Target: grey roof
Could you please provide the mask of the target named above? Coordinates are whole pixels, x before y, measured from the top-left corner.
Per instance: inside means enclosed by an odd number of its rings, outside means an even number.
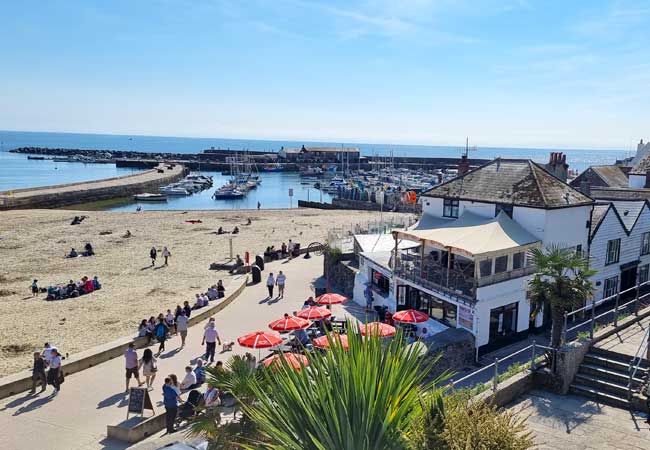
[[[590,236],[593,236],[601,223],[610,207],[609,203],[605,204],[596,204],[593,208],[590,226]]]
[[[593,200],[552,175],[541,166],[531,160],[517,159],[504,159],[498,158],[461,176],[432,188],[421,195],[429,197],[448,198],[494,203],[501,203],[540,208],[559,208],[593,204]]]
[[[611,166],[592,166],[591,168],[603,181],[607,186],[612,187],[626,187],[630,184],[628,178],[619,166],[613,165]]]
[[[631,232],[632,229],[642,211],[645,201],[613,201],[612,204],[618,213],[620,219],[628,233]]]
[[[392,252],[388,251],[382,251],[378,252],[361,252],[360,255],[376,264],[381,267],[389,271],[391,270],[390,265],[390,261],[392,257]]]
[[[644,188],[614,188],[598,187],[596,188],[592,187],[589,192],[593,198],[601,200],[610,200],[614,201],[621,200],[639,200],[650,199],[650,189]]]

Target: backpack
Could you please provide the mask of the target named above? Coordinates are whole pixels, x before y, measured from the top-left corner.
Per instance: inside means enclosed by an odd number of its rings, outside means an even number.
[[[161,324],[158,324],[156,328],[156,337],[161,338],[165,337],[166,333],[165,326]]]

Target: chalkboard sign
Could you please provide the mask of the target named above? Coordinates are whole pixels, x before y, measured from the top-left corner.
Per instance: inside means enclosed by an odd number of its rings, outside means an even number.
[[[130,388],[129,393],[129,399],[127,413],[127,418],[128,420],[129,414],[133,413],[142,415],[144,410],[144,409],[148,409],[154,411],[152,403],[147,388]]]

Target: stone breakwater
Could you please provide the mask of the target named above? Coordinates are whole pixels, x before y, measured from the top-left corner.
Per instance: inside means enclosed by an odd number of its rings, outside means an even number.
[[[161,164],[157,168],[130,175],[86,182],[40,187],[0,192],[0,210],[19,209],[34,209],[38,208],[49,209],[77,204],[130,196],[146,192],[156,192],[160,186],[168,184],[183,178],[189,172],[184,165],[171,165]]]

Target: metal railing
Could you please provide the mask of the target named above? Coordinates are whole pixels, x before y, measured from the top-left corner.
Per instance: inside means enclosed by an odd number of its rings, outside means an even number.
[[[627,388],[628,402],[632,398],[634,386],[634,378],[638,371],[644,359],[642,355],[645,353],[645,360],[650,360],[650,326],[648,326],[643,338],[634,356],[630,361],[629,366],[629,378]],[[650,380],[645,380],[645,382],[650,382]]]
[[[433,263],[422,264],[420,257],[410,258],[402,256],[394,263],[394,271],[396,275],[409,280],[433,290],[437,290],[450,296],[455,298],[462,297],[473,302],[476,296],[476,286],[475,279],[464,272],[460,270]]]
[[[592,340],[598,324],[602,325],[612,323],[617,327],[620,312],[627,312],[631,308],[634,314],[638,315],[639,306],[643,300],[650,299],[650,293],[640,294],[641,288],[650,286],[650,281],[639,283],[632,287],[600,300],[594,301],[590,304],[570,312],[564,314],[564,321],[562,342],[565,343],[575,339],[579,333],[576,331],[582,328],[586,331],[588,325],[589,337]],[[597,314],[596,310],[599,306],[614,300],[615,304],[614,307],[601,312]],[[620,301],[623,294],[635,292],[634,298],[626,303],[621,304]],[[590,318],[581,321],[576,316],[581,313],[585,315],[589,314]],[[569,327],[569,318],[572,317],[574,321],[579,321],[576,325]],[[572,339],[566,338],[572,332],[576,332],[576,336]],[[611,320],[605,319],[611,315]]]
[[[541,365],[548,366],[553,372],[555,359],[553,356],[556,350],[550,347],[538,344],[533,340],[532,344],[501,358],[494,358],[494,362],[458,379],[450,381],[448,385],[453,389],[471,389],[480,384],[490,384],[492,392],[497,392],[500,381],[505,381],[504,375],[516,364],[521,365],[521,369],[512,374],[520,373],[526,370],[533,372],[537,370]],[[539,362],[540,357],[546,358],[546,362]],[[508,363],[509,359],[513,362]]]

